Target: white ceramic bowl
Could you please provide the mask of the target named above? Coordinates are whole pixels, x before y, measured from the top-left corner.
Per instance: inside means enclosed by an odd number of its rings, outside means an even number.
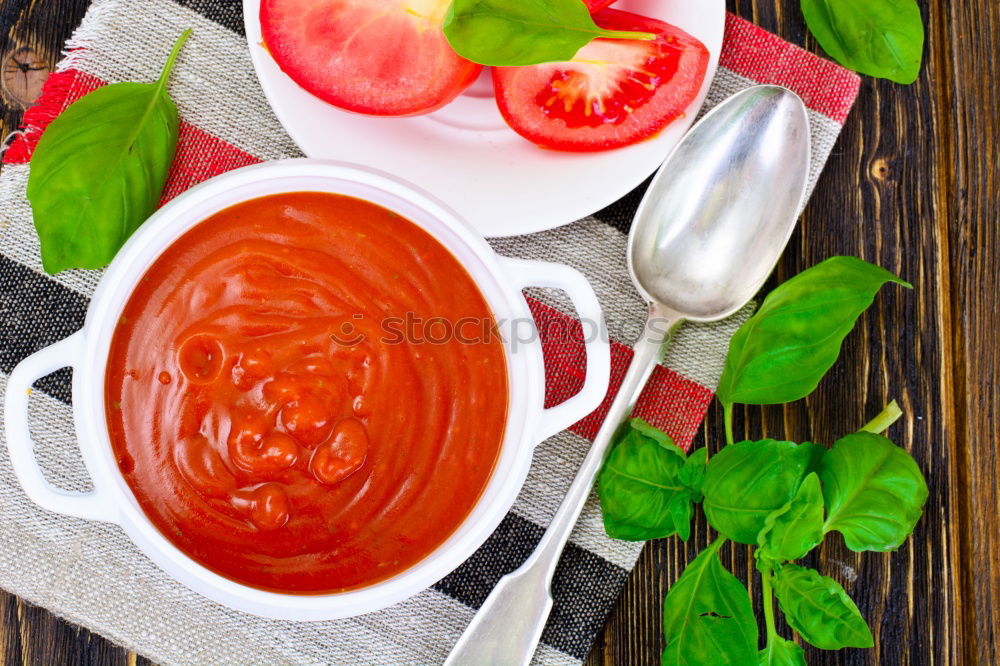
[[[609,385],[610,353],[598,300],[582,275],[566,266],[499,257],[470,226],[437,200],[407,184],[384,174],[346,164],[313,160],[290,160],[253,166],[226,173],[194,187],[159,210],[126,243],[104,275],[91,302],[83,330],[23,360],[9,376],[5,401],[5,430],[14,470],[28,496],[42,507],[62,514],[119,524],[143,552],[169,574],[192,589],[228,607],[266,617],[300,620],[324,620],[357,615],[383,608],[420,592],[454,570],[485,541],[511,507],[526,477],[535,445],[590,413],[601,402]],[[214,213],[236,203],[261,196],[290,191],[320,191],[349,195],[373,202],[414,221],[447,247],[473,277],[492,309],[505,341],[508,367],[509,409],[506,431],[496,468],[481,499],[455,533],[425,559],[390,579],[357,590],[327,595],[297,595],[268,592],[237,583],[206,569],[171,544],[146,517],[121,474],[112,453],[105,419],[104,382],[110,342],[121,312],[136,283],[162,251],[187,230]],[[580,393],[555,408],[544,409],[544,369],[538,336],[524,343],[525,322],[533,322],[521,290],[528,285],[561,288],[569,294],[582,318],[600,327],[600,335],[588,335],[586,381]],[[56,489],[45,480],[32,451],[27,414],[29,388],[34,380],[66,365],[73,367],[73,413],[80,449],[96,489],[86,494]],[[510,336],[516,321],[520,335]]]

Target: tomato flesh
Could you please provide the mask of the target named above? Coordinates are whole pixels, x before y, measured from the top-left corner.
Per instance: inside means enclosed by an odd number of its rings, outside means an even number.
[[[415,115],[430,112],[450,102],[475,80],[482,67],[458,56],[447,42],[441,26],[450,0],[262,0],[260,15],[264,44],[281,69],[302,87],[323,100],[345,109],[366,114],[393,116]]]
[[[501,112],[510,127],[526,138],[544,147],[573,151],[596,151],[629,145],[654,135],[681,115],[698,94],[707,69],[709,53],[699,41],[675,27],[660,21],[617,10],[605,9],[593,14],[597,24],[607,29],[645,31],[657,35],[652,41],[598,39],[583,47],[571,61],[524,67],[495,68],[493,74],[496,99]]]
[[[627,121],[633,110],[641,107],[653,98],[659,85],[670,80],[676,72],[679,58],[661,58],[640,44],[624,46],[602,41],[587,47],[585,55],[588,59],[617,57],[621,64],[581,64],[578,69],[558,70],[552,77],[548,86],[542,88],[535,97],[535,101],[550,118],[563,120],[568,128],[585,127],[599,127],[606,123],[620,124]],[[628,56],[628,60],[621,63],[623,54]]]

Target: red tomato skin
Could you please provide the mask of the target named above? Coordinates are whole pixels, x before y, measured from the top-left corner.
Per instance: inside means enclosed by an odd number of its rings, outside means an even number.
[[[260,18],[264,46],[281,69],[301,87],[320,99],[348,111],[377,116],[410,116],[430,113],[451,102],[477,78],[482,66],[459,57],[449,45],[438,22],[427,30],[417,30],[413,18],[406,13],[406,3],[399,0],[262,0]],[[357,25],[378,27],[365,30]]]
[[[649,100],[630,112],[630,117],[620,122],[606,122],[595,127],[571,126],[561,119],[550,117],[536,100],[553,79],[553,74],[575,71],[571,63],[552,63],[527,67],[498,67],[493,70],[494,91],[499,110],[509,126],[520,135],[544,148],[574,152],[595,152],[627,146],[656,135],[671,122],[681,116],[698,94],[708,66],[709,52],[701,42],[676,27],[661,21],[614,9],[604,9],[594,14],[595,23],[607,29],[653,32],[658,37],[648,44],[656,45],[664,58],[676,59],[676,68],[670,79],[661,82]],[[595,40],[618,50],[637,43],[630,40]]]

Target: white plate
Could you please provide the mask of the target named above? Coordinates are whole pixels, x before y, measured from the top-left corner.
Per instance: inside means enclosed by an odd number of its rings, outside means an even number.
[[[430,115],[404,118],[381,118],[350,113],[329,105],[304,90],[282,72],[260,43],[259,0],[244,0],[244,17],[252,61],[268,101],[289,135],[308,157],[342,160],[382,170],[407,180],[444,200],[485,236],[508,236],[551,229],[590,215],[627,194],[657,168],[696,117],[715,73],[724,33],[725,0],[622,0],[614,6],[670,22],[702,41],[710,52],[710,63],[702,88],[685,115],[654,138],[622,149],[590,154],[564,153],[540,149],[508,129],[494,104],[488,67],[474,85],[453,103]]]

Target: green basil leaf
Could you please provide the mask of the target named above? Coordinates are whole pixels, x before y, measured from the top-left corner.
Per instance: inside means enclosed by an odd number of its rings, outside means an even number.
[[[678,526],[674,520],[683,513],[674,503],[681,502],[690,506],[691,491],[682,484],[679,475],[685,463],[685,454],[669,437],[640,419],[633,419],[619,440],[612,449],[598,477],[598,490],[606,532],[614,538],[633,541],[639,541],[668,536],[688,526]]]
[[[802,455],[807,455],[808,459],[806,474],[819,471],[822,459],[828,449],[824,446],[817,443],[807,441],[799,444],[799,447],[807,451]]]
[[[71,268],[99,268],[107,265],[131,234],[157,207],[177,143],[178,113],[166,90],[166,83],[179,50],[191,31],[187,29],[176,42],[158,81],[154,83],[116,83],[99,88],[72,104],[50,124],[42,136],[32,157],[27,192],[40,241],[43,266],[46,272],[54,273]]]
[[[778,561],[787,561],[799,559],[821,543],[824,535],[824,501],[819,477],[814,473],[810,473],[803,480],[798,491],[790,501],[767,516],[764,526],[758,536],[758,545],[770,559]]]
[[[801,0],[801,9],[809,29],[826,52],[841,64],[857,72],[906,84],[913,83],[919,74],[924,42],[924,28],[919,7],[916,0]]]
[[[821,649],[834,650],[846,647],[871,648],[874,644],[870,629],[854,603],[840,585],[832,578],[820,575],[817,571],[791,564],[782,566],[775,577],[774,590],[789,625],[811,644]]]
[[[691,521],[693,517],[693,503],[690,496],[686,494],[680,493],[674,496],[670,501],[668,508],[674,526],[678,535],[682,541],[686,542],[690,536]]]
[[[709,523],[724,536],[740,543],[755,544],[768,516],[791,500],[796,493],[810,461],[811,449],[789,442],[766,439],[761,441],[744,441],[725,447],[709,461],[702,490],[704,494],[703,508]]]
[[[666,433],[651,425],[642,418],[631,418],[628,423],[626,432],[623,437],[629,434],[640,436],[653,440],[665,448],[684,458],[685,454],[681,448],[675,445],[672,439]]]
[[[811,393],[838,357],[842,341],[853,328],[858,318],[871,303],[881,286],[890,281],[910,287],[886,270],[853,257],[833,257],[795,276],[778,287],[767,296],[758,312],[743,324],[732,338],[717,393],[722,403],[777,404],[797,400]]]
[[[717,554],[725,539],[720,538],[702,552],[691,562],[668,592],[664,602],[663,623],[666,646],[662,655],[662,666],[720,664],[755,664],[757,657],[757,626],[747,590],[740,581],[722,566]]]
[[[606,30],[596,26],[583,0],[453,0],[444,19],[444,33],[452,48],[461,56],[476,63],[492,66],[516,66],[571,60],[578,50],[595,38],[652,39],[651,33]]]
[[[803,649],[792,641],[787,640],[779,636],[773,636],[767,647],[759,652],[758,659],[758,666],[806,666],[806,662]]]
[[[820,472],[827,511],[825,531],[838,531],[843,534],[847,547],[856,551],[889,551],[898,548],[913,530],[928,496],[928,488],[919,467],[908,453],[884,437],[872,433],[860,432],[839,439],[824,456]]]
[[[692,500],[696,502],[701,501],[702,497],[702,490],[707,462],[707,447],[702,447],[690,453],[681,470],[679,476],[681,483],[692,491]]]

